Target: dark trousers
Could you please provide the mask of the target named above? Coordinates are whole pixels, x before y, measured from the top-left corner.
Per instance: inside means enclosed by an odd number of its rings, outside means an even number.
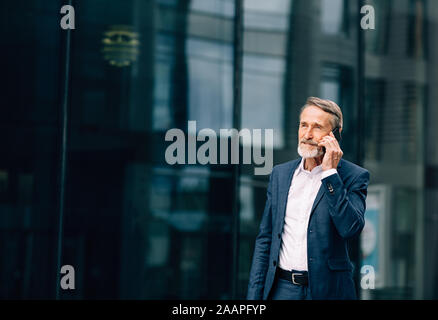
[[[308,286],[295,285],[290,281],[280,278],[276,275],[273,286],[271,290],[269,299],[272,300],[312,300],[310,290]]]

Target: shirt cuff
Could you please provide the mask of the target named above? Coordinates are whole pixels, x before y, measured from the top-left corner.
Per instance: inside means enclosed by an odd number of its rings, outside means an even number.
[[[323,171],[321,176],[321,180],[325,179],[325,178],[334,174],[337,174],[337,170],[335,169],[331,169]]]

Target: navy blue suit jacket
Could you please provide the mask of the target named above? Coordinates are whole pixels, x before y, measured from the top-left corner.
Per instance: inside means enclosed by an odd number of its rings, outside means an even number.
[[[349,258],[347,248],[347,240],[360,234],[364,226],[364,214],[366,206],[365,202],[369,180],[369,171],[345,160],[341,159],[337,168],[338,173],[330,176],[322,180],[321,186],[314,201],[309,220],[307,234],[307,251],[309,282],[310,291],[313,299],[356,299],[355,287],[353,279],[353,265]],[[254,300],[267,299],[273,284],[278,262],[288,194],[295,170],[300,163],[301,158],[275,166],[271,174],[267,194],[267,199],[255,245],[248,288],[247,299]]]

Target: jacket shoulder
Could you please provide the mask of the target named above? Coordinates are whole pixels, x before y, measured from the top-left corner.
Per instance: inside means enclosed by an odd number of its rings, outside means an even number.
[[[360,176],[362,180],[367,182],[365,183],[369,183],[370,175],[368,170],[357,165],[347,160],[342,159],[342,164],[340,168],[338,166],[338,172],[341,178],[345,185],[349,185],[354,182],[357,181]]]

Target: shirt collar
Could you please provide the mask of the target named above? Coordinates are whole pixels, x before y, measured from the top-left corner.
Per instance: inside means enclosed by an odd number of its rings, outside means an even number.
[[[296,174],[296,175],[300,175],[298,174],[303,173],[313,175],[318,174],[322,172],[322,164],[315,167],[311,172],[307,170],[304,169],[304,158],[302,158],[300,163],[297,169]]]

